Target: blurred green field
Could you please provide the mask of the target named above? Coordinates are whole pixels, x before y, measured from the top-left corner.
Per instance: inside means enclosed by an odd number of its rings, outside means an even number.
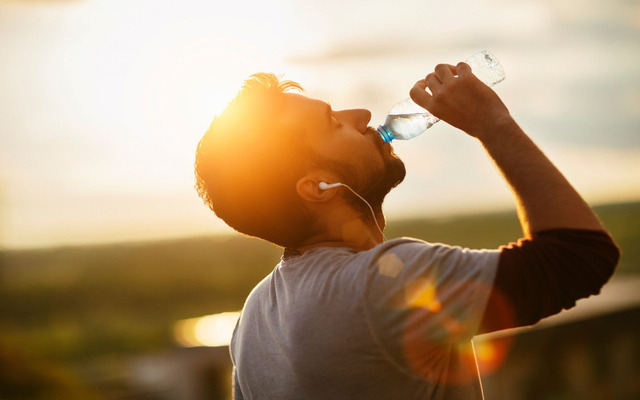
[[[237,235],[227,235],[155,242],[0,252],[0,398],[20,398],[20,385],[30,385],[29,379],[72,387],[77,384],[74,371],[85,370],[91,365],[102,365],[120,357],[161,351],[175,346],[170,329],[176,320],[224,311],[239,310],[252,287],[274,268],[282,251],[266,242]],[[464,216],[440,219],[390,221],[386,233],[388,238],[410,236],[433,242],[441,242],[473,248],[492,248],[520,238],[520,229],[514,211],[494,214]],[[622,249],[623,254],[617,274],[640,273],[640,202],[596,207],[597,212]],[[85,392],[77,398],[88,398]]]

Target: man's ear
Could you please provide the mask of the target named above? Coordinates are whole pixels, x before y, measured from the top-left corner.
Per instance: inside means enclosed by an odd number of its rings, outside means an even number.
[[[330,183],[336,180],[334,177],[327,175],[321,175],[314,173],[309,173],[297,181],[296,186],[297,193],[303,200],[311,202],[323,202],[331,199],[337,192],[336,190],[322,190],[319,186],[320,181]]]

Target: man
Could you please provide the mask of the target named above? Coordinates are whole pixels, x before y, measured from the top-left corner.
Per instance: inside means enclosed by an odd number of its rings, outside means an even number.
[[[281,82],[271,74],[255,74],[222,114],[216,118],[198,146],[196,161],[197,189],[207,204],[227,223],[242,233],[262,238],[286,249],[280,263],[248,296],[230,347],[234,366],[234,398],[247,399],[481,399],[482,393],[470,339],[476,334],[525,325],[573,306],[576,300],[597,293],[612,274],[619,257],[618,249],[588,205],[519,127],[497,95],[475,77],[467,64],[441,65],[413,86],[411,98],[436,116],[480,141],[513,191],[524,238],[495,250],[470,250],[405,238],[386,241],[382,232],[385,222],[381,207],[385,195],[405,178],[404,165],[369,124],[370,112],[361,109],[334,111],[327,103],[287,91],[300,88],[295,82]]]

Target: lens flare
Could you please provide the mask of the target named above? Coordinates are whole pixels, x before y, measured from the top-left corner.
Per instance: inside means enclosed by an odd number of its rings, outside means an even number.
[[[418,278],[408,283],[405,289],[405,296],[406,304],[410,307],[423,308],[433,312],[438,312],[443,308],[437,296],[436,285],[432,279],[426,278]]]
[[[394,253],[388,253],[378,258],[378,270],[381,275],[393,278],[397,277],[400,272],[404,266],[404,262]]]

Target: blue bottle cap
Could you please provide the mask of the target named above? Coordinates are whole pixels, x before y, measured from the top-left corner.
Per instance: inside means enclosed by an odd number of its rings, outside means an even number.
[[[383,125],[380,125],[377,129],[378,133],[380,134],[384,142],[390,143],[394,138],[394,137],[391,131],[387,129],[387,127]]]

